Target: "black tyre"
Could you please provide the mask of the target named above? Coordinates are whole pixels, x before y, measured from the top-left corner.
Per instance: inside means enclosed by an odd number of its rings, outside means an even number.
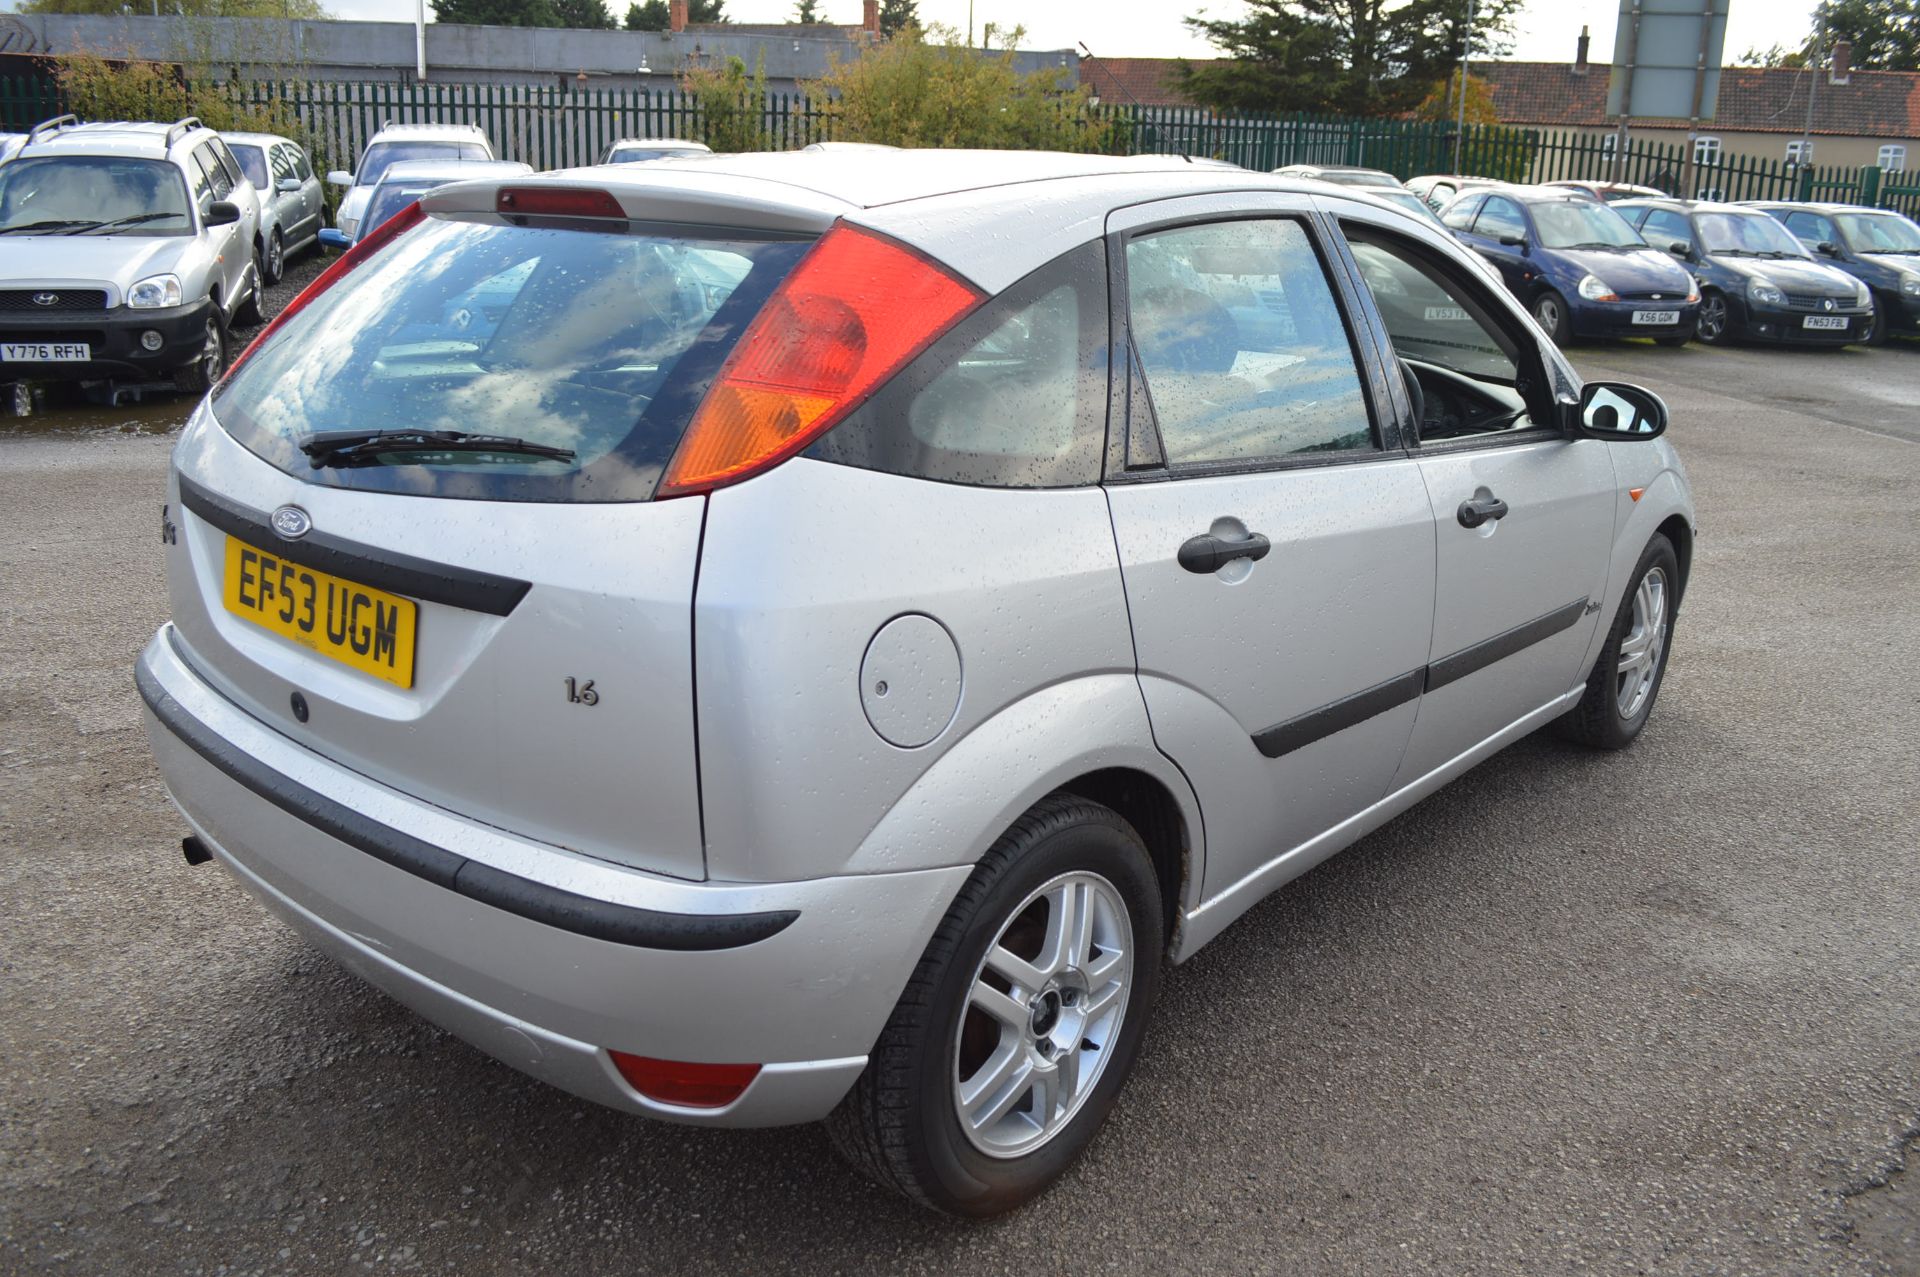
[[[1724,295],[1716,291],[1709,290],[1703,293],[1696,317],[1695,337],[1704,344],[1712,346],[1729,344],[1731,338],[1732,321],[1729,305]]]
[[[983,1217],[1009,1210],[1043,1192],[1082,1152],[1104,1121],[1131,1070],[1159,982],[1163,937],[1162,902],[1153,863],[1136,831],[1110,808],[1075,796],[1056,793],[1029,810],[983,857],[934,935],[871,1054],[867,1070],[826,1123],[834,1145],[848,1161],[876,1181],[924,1205],[957,1215]]]
[[[275,229],[266,244],[256,254],[258,268],[257,276],[263,286],[271,286],[280,282],[284,275],[285,263],[285,253],[284,242],[280,231]]]
[[[1597,749],[1617,750],[1630,745],[1645,726],[1664,678],[1677,610],[1679,573],[1676,553],[1665,535],[1654,535],[1643,552],[1578,705],[1556,722],[1562,736]]]
[[[1564,347],[1570,341],[1572,334],[1571,324],[1566,301],[1556,290],[1545,289],[1534,298],[1531,309],[1535,319],[1556,345]]]
[[[219,315],[218,306],[209,307],[201,355],[192,362],[176,370],[173,375],[175,387],[183,393],[198,395],[206,393],[224,373],[229,355],[228,335]]]
[[[1872,300],[1873,309],[1868,328],[1861,340],[1863,344],[1872,347],[1885,346],[1890,335],[1890,327],[1886,318],[1890,305],[1898,303],[1891,303],[1881,295],[1874,294]]]
[[[257,326],[265,321],[260,306],[260,287],[259,276],[257,272],[246,297],[236,309],[232,317],[232,326],[240,328],[249,328]]]

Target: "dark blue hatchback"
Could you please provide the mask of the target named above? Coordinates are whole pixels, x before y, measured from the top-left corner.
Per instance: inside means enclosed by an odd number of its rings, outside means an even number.
[[[1525,303],[1543,329],[1560,345],[1577,338],[1650,337],[1666,345],[1683,345],[1693,334],[1699,297],[1692,275],[1664,252],[1653,250],[1619,214],[1601,203],[1562,188],[1506,187],[1466,193],[1446,208],[1441,219],[1462,241],[1491,261],[1511,291]]]

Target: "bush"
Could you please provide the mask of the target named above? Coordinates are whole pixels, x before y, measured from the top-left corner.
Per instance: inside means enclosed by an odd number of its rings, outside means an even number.
[[[807,87],[810,94],[827,100],[823,109],[832,135],[844,140],[902,146],[1105,151],[1112,144],[1112,120],[1090,109],[1087,87],[1069,87],[1064,70],[1017,71],[1011,46],[1024,34],[1015,29],[1004,51],[990,54],[964,45],[954,29],[936,26],[924,31],[910,26],[887,41],[868,47],[856,60],[835,63],[827,75]]]
[[[277,100],[261,104],[246,101],[235,85],[216,83],[209,77],[190,78],[177,67],[162,63],[114,60],[92,52],[78,52],[56,57],[54,74],[70,111],[86,121],[154,121],[168,123],[191,115],[215,131],[255,131],[282,134],[305,144],[305,131],[292,109]]]
[[[699,140],[718,153],[769,150],[773,142],[765,126],[767,92],[763,67],[757,64],[750,76],[742,59],[730,56],[723,66],[696,66],[681,75],[681,89],[695,99],[694,131]]]

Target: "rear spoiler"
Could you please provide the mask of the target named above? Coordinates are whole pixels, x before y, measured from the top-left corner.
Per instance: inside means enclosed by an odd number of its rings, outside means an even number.
[[[495,214],[502,187],[603,192],[613,198],[629,217],[638,220],[811,234],[824,233],[838,218],[855,210],[848,203],[801,187],[736,176],[683,171],[636,174],[604,169],[577,169],[561,173],[530,176],[507,175],[450,183],[425,194],[420,201],[423,214]]]

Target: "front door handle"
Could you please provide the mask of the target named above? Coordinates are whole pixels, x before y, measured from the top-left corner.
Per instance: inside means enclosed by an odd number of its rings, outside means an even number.
[[[1476,528],[1489,521],[1504,518],[1509,512],[1509,506],[1502,500],[1483,490],[1472,498],[1462,502],[1457,511],[1458,522],[1465,528]]]
[[[1208,533],[1195,536],[1183,543],[1178,552],[1178,561],[1183,568],[1197,574],[1212,574],[1233,560],[1245,558],[1257,561],[1265,557],[1272,547],[1269,539],[1260,533],[1249,533],[1244,540],[1228,541]]]

